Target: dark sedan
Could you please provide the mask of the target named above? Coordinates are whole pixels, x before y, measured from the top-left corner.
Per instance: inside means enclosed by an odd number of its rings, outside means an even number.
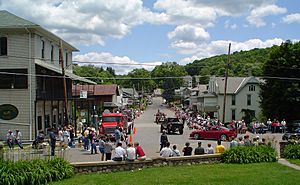
[[[298,128],[293,131],[294,132],[289,132],[285,133],[282,137],[282,140],[297,139],[299,139],[300,137],[300,127],[298,127]]]

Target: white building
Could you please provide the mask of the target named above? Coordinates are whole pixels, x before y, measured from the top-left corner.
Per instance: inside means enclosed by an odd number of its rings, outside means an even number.
[[[50,127],[56,127],[64,123],[64,89],[61,63],[59,59],[60,44],[62,41],[64,67],[66,71],[67,80],[66,81],[68,103],[68,115],[71,115],[71,92],[72,80],[77,80],[89,83],[93,82],[77,76],[72,73],[72,52],[79,50],[57,36],[36,24],[5,11],[0,11],[0,92],[0,139],[10,130],[19,129],[23,134],[23,139],[33,139],[36,135],[38,131],[45,131]]]
[[[242,112],[242,109],[246,109],[255,111],[254,112],[257,118],[261,110],[259,106],[260,105],[260,100],[259,95],[260,89],[259,82],[260,79],[252,76],[250,77],[228,77],[225,110],[225,122],[228,122],[232,120],[241,120],[244,115]],[[200,95],[199,102],[200,111],[204,112],[212,117],[216,117],[222,120],[223,116],[224,89],[225,85],[225,77],[211,77],[209,83],[207,92]]]

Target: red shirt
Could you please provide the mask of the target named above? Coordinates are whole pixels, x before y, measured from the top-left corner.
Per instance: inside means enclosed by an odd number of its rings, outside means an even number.
[[[143,150],[140,146],[137,146],[136,149],[136,154],[138,157],[142,157],[146,155],[145,154]]]

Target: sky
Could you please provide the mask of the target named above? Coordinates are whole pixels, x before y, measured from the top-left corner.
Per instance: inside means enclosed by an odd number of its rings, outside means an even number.
[[[195,60],[228,53],[228,44],[231,43],[231,52],[256,48],[264,48],[280,44],[286,40],[298,41],[300,29],[300,1],[296,0],[176,0],[56,0],[0,0],[0,10],[6,10],[16,15],[36,23],[54,33],[80,50],[73,53],[73,61],[84,62],[103,67],[112,66],[118,74],[125,74],[134,69],[143,67],[149,70],[165,62],[174,61],[182,65],[193,62]],[[117,65],[121,63],[126,65]]]

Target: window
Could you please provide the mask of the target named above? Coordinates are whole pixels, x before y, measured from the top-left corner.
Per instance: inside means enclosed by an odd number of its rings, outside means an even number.
[[[51,49],[50,58],[51,63],[55,62],[54,61],[54,47],[55,46],[51,45]]]
[[[67,68],[68,64],[68,52],[66,50],[65,57],[65,65]]]
[[[0,37],[0,56],[2,56],[7,55],[7,37]]]
[[[231,118],[232,120],[236,120],[236,109],[232,109],[232,117]]]
[[[247,105],[250,106],[251,106],[251,95],[247,95]]]
[[[236,105],[236,100],[235,95],[232,95],[232,105]]]
[[[27,69],[1,69],[0,72],[0,89],[27,89],[28,85]]]
[[[44,59],[45,57],[45,52],[44,54],[45,50],[45,43],[42,39],[41,44],[41,58]]]
[[[61,52],[59,48],[58,53],[59,53],[58,58],[59,64],[61,64]]]
[[[249,85],[249,91],[255,91],[255,85]]]

